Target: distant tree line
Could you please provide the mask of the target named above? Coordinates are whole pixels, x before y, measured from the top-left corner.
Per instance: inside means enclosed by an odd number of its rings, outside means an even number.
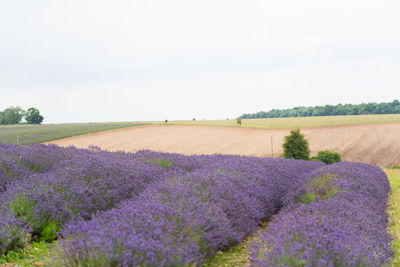
[[[18,107],[10,107],[2,111],[0,111],[0,125],[18,124],[21,123],[22,119],[25,118],[26,123],[31,124],[41,124],[44,118],[40,113],[39,110],[33,107],[30,108],[26,111],[21,108],[17,106]]]
[[[308,107],[297,107],[290,109],[285,109],[281,110],[277,109],[273,109],[267,112],[261,111],[256,113],[248,114],[244,114],[240,117],[244,119],[263,118],[271,118],[294,117],[323,116],[346,115],[353,115],[376,114],[400,114],[400,103],[397,99],[392,102],[384,103],[364,103],[355,105],[351,104],[345,104],[331,105]]]

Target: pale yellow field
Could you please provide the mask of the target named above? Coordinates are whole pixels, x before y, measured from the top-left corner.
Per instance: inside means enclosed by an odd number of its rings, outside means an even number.
[[[400,266],[400,169],[384,169],[384,170],[388,176],[391,186],[391,194],[389,199],[388,208],[389,220],[388,231],[393,237],[393,247],[395,251],[395,255],[391,266]]]
[[[251,119],[243,119],[241,127],[272,129],[304,128],[309,127],[335,126],[344,125],[374,124],[379,123],[383,123],[400,122],[400,114],[390,114],[386,115],[364,115],[332,116],[308,117],[284,118]],[[228,120],[198,120],[194,121],[190,120],[184,121],[170,121],[166,124],[173,125],[191,125],[214,126],[220,126],[239,127],[236,123],[236,119],[232,119]],[[165,122],[157,122],[154,124],[165,124]]]

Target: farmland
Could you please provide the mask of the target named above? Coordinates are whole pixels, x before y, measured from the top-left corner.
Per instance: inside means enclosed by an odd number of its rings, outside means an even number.
[[[317,127],[317,128],[333,126],[350,126],[370,124],[387,124],[400,123],[400,114],[393,114],[389,115],[369,115],[347,116],[302,117],[294,118],[253,119],[243,119],[240,127],[237,125],[236,120],[207,120],[185,121],[171,121],[166,124],[168,125],[213,126],[241,128],[251,128],[277,130],[281,129],[304,128]],[[0,126],[0,143],[24,144],[35,143],[41,143],[73,136],[77,136],[92,133],[135,126],[148,125],[167,125],[163,122],[111,122],[107,123],[80,123],[58,124],[30,125],[25,124],[17,125]]]
[[[251,264],[283,264],[291,266],[313,262],[318,259],[315,266],[326,266],[320,264],[365,265],[378,266],[389,262],[392,255],[390,237],[386,231],[386,204],[389,191],[389,183],[385,174],[377,167],[360,163],[345,162],[326,166],[322,163],[288,159],[247,157],[227,155],[211,155],[189,156],[147,151],[135,153],[109,152],[93,147],[89,150],[39,145],[21,146],[1,145],[1,168],[0,221],[2,232],[0,238],[2,253],[8,254],[32,241],[51,242],[58,238],[63,249],[57,259],[69,266],[102,266],[119,265],[126,266],[147,265],[166,266],[202,263],[219,251],[237,244],[256,231],[262,222],[269,221],[266,231],[260,231],[258,241],[250,244]],[[283,248],[288,245],[280,242],[280,232],[289,238],[289,250]],[[282,225],[281,231],[267,231]],[[331,248],[332,237],[337,247]],[[299,235],[306,238],[294,240]],[[270,243],[275,245],[264,250]]]
[[[95,145],[105,149],[114,151],[119,150],[133,152],[143,149],[148,149],[156,151],[190,154],[210,154],[219,153],[266,157],[272,156],[277,157],[283,153],[282,144],[284,137],[289,134],[289,129],[275,129],[277,130],[242,128],[207,126],[165,125],[151,125],[149,126],[128,128],[63,139],[49,142],[64,146],[73,145],[82,148],[86,148],[90,145]],[[344,160],[355,161],[378,165],[384,167],[391,165],[400,165],[400,141],[400,123],[381,123],[377,124],[346,125],[340,126],[301,128],[309,142],[312,156],[318,151],[326,149],[340,153]]]
[[[197,120],[169,121],[168,124],[177,125],[213,126],[239,127],[270,129],[284,129],[297,128],[320,127],[331,126],[352,125],[367,124],[390,123],[400,123],[400,114],[390,114],[388,115],[358,115],[336,116],[303,117],[278,118],[256,119],[242,119],[241,126],[237,125],[236,119],[218,120]],[[163,121],[157,124],[165,124]]]
[[[315,155],[318,151],[326,149],[340,153],[344,160],[356,161],[385,167],[391,165],[400,165],[400,143],[396,140],[400,140],[400,114],[388,115],[333,116],[315,117],[264,119],[256,119],[242,120],[242,126],[238,127],[235,120],[198,121],[171,121],[167,123],[156,122],[140,123],[102,123],[80,124],[63,124],[32,126],[33,125],[6,126],[0,127],[0,143],[17,143],[21,144],[46,142],[66,146],[73,145],[84,149],[92,144],[111,151],[121,150],[133,152],[143,149],[150,149],[156,151],[189,154],[211,154],[218,153],[268,157],[276,157],[282,154],[282,146],[283,137],[289,133],[289,129],[300,127],[310,143],[311,154]],[[145,127],[130,127],[130,126],[148,125]],[[113,131],[103,131],[113,129]]]
[[[125,122],[114,122],[110,123],[81,123],[59,124],[30,125],[25,124],[17,125],[0,125],[0,143],[22,144],[39,143],[62,138],[79,135],[120,128],[143,125],[143,123]]]

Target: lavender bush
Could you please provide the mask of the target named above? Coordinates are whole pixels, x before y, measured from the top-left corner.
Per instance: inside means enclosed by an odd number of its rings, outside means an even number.
[[[5,253],[17,247],[21,247],[28,242],[28,234],[30,229],[28,229],[11,213],[0,209],[0,254]]]
[[[377,167],[359,163],[344,162],[327,166],[314,171],[305,185],[288,196],[285,202],[290,204],[274,218],[265,232],[260,234],[257,242],[253,244],[251,249],[253,266],[380,266],[388,264],[392,255],[390,235],[385,231],[388,219],[385,211],[390,186],[385,173]]]

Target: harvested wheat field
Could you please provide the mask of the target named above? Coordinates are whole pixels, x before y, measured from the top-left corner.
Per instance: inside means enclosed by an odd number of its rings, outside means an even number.
[[[276,157],[283,153],[282,144],[284,137],[289,134],[289,129],[277,129],[273,130],[261,129],[205,126],[152,125],[148,126],[127,128],[67,138],[48,142],[63,146],[73,145],[80,148],[86,148],[92,144],[111,151],[121,150],[131,152],[146,149],[157,151],[190,154],[210,154],[219,153],[271,157],[272,153]],[[312,156],[320,150],[330,150],[341,154],[343,160],[356,161],[378,165],[384,167],[390,165],[400,165],[400,123],[381,123],[377,124],[352,125],[305,128],[301,130],[309,141]],[[271,136],[273,145],[271,147]]]

